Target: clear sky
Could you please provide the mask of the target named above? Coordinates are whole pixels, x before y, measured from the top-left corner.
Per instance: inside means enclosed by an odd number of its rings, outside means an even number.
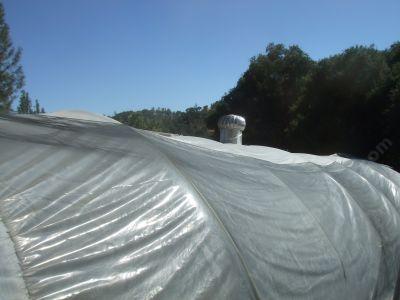
[[[244,0],[170,0],[3,0],[6,11],[6,20],[10,26],[14,44],[23,48],[22,62],[26,77],[26,90],[49,111],[72,108],[107,114],[124,110],[157,107],[165,107],[182,110],[195,104],[206,105],[215,101],[235,85],[239,77],[246,69],[252,56],[265,51],[265,46],[269,43],[297,44],[313,58],[318,59],[337,53],[350,46],[357,44],[369,45],[374,43],[378,49],[384,49],[400,38],[400,0],[328,0],[266,0],[262,1]]]

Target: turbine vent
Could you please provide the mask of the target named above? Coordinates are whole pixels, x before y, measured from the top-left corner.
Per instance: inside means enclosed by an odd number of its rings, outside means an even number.
[[[218,125],[220,132],[220,142],[223,143],[242,144],[242,131],[245,129],[246,123],[245,119],[243,117],[236,115],[230,114],[221,117],[218,121]]]

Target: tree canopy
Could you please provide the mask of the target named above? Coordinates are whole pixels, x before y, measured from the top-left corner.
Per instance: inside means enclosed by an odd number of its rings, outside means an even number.
[[[245,116],[248,125],[244,135],[244,143],[276,147],[295,152],[304,152],[325,155],[335,153],[362,158],[368,158],[400,168],[400,137],[398,129],[400,120],[400,43],[394,43],[389,49],[381,51],[372,46],[357,46],[347,49],[341,53],[315,62],[297,46],[269,45],[265,53],[251,59],[249,68],[238,81],[237,85],[217,102],[212,105],[208,118],[208,126],[216,129],[216,121],[222,114],[235,113]]]
[[[21,114],[34,114],[45,113],[45,111],[43,107],[41,107],[39,102],[36,98],[35,103],[33,108],[33,106],[32,101],[29,95],[29,93],[24,90],[22,90],[20,95],[19,104],[17,108],[17,112]]]
[[[179,111],[174,112],[169,109],[161,108],[144,109],[139,111],[128,111],[119,113],[114,115],[113,118],[121,122],[137,128],[161,132],[204,137],[211,137],[206,125],[206,120],[208,113],[208,106],[200,107],[196,105],[194,107],[190,107],[183,112]]]
[[[19,104],[17,108],[17,112],[21,114],[31,114],[34,112],[32,108],[32,102],[27,92],[23,90],[21,93]]]
[[[13,47],[8,26],[5,21],[5,16],[3,4],[0,2],[0,113],[9,111],[12,103],[15,98],[17,93],[22,87],[24,83],[24,76],[22,68],[20,64],[21,53],[21,49]]]

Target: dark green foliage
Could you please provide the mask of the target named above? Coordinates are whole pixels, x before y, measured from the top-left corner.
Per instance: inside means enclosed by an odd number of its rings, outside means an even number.
[[[4,9],[2,3],[0,3],[0,113],[8,112],[17,92],[22,88],[24,81],[24,77],[21,65],[20,66],[21,49],[17,49],[13,47],[9,32],[9,27],[5,22]]]
[[[382,114],[383,121],[382,128],[382,136],[388,137],[394,144],[385,152],[380,161],[392,165],[398,170],[400,170],[400,129],[399,131],[400,123],[400,42],[399,42],[392,45],[385,53],[385,54],[390,71],[385,86],[385,95],[387,98],[387,102]]]
[[[32,114],[33,112],[32,107],[32,103],[28,93],[26,91],[22,91],[21,94],[19,104],[17,108],[17,112],[21,114]]]
[[[34,114],[45,113],[45,109],[39,105],[41,104],[39,102],[36,98],[35,103],[35,107]]]
[[[40,106],[38,101],[36,98],[35,103],[35,111],[34,109],[35,114],[41,113],[40,112]]]
[[[208,119],[208,125],[217,132],[216,122],[220,116],[227,113],[232,113],[239,114],[245,117],[247,122],[247,127],[245,135],[245,143],[252,144],[268,144],[268,146],[286,148],[287,142],[283,133],[286,128],[290,118],[290,108],[298,101],[302,94],[310,73],[315,64],[298,46],[292,46],[286,49],[282,44],[277,45],[271,44],[266,48],[266,53],[251,59],[249,68],[239,80],[236,86],[218,102],[212,105],[211,113]]]
[[[178,111],[174,112],[168,109],[154,108],[137,111],[128,111],[115,114],[113,118],[123,123],[127,124],[136,128],[169,133],[173,133],[185,135],[191,135],[203,137],[209,137],[209,135],[205,121],[208,111],[207,106],[203,107],[195,106],[190,108],[189,108],[184,112]]]
[[[222,115],[228,113],[236,113],[246,117],[248,126],[244,134],[244,143],[272,146],[295,152],[305,152],[317,154],[325,154],[340,153],[355,157],[367,158],[388,164],[400,170],[400,135],[398,130],[400,123],[400,43],[395,43],[388,50],[380,51],[372,47],[357,46],[347,49],[342,53],[316,62],[312,60],[295,45],[287,48],[282,45],[268,45],[266,53],[251,60],[249,68],[238,81],[237,86],[212,106],[208,118],[208,126],[216,129],[216,120]]]
[[[45,112],[44,108],[41,107],[39,102],[36,98],[34,109],[32,106],[32,102],[27,92],[23,90],[21,93],[18,107],[17,108],[17,112],[21,114],[34,114],[43,113]]]
[[[385,121],[382,114],[387,107],[389,99],[385,96],[386,84],[390,70],[387,64],[383,53],[371,47],[352,47],[341,54],[320,61],[311,74],[311,80],[307,83],[304,95],[296,105],[293,111],[294,115],[293,120],[289,127],[291,146],[294,150],[305,150],[315,153],[328,154],[334,149],[338,149],[342,152],[358,156],[366,157],[372,146],[378,144],[383,139],[381,129]],[[302,136],[307,139],[306,143],[302,141]]]

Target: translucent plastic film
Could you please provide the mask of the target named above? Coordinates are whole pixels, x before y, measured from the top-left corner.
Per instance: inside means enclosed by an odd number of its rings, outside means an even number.
[[[44,116],[28,117],[7,116],[0,118],[0,203],[1,235],[8,243],[0,249],[1,265],[10,264],[10,268],[1,273],[0,295],[4,295],[11,286],[17,291],[15,299],[340,299],[389,299],[393,296],[400,260],[400,175],[386,166],[355,160],[338,160],[329,164],[303,163],[279,164],[235,152],[219,151],[116,124]]]

